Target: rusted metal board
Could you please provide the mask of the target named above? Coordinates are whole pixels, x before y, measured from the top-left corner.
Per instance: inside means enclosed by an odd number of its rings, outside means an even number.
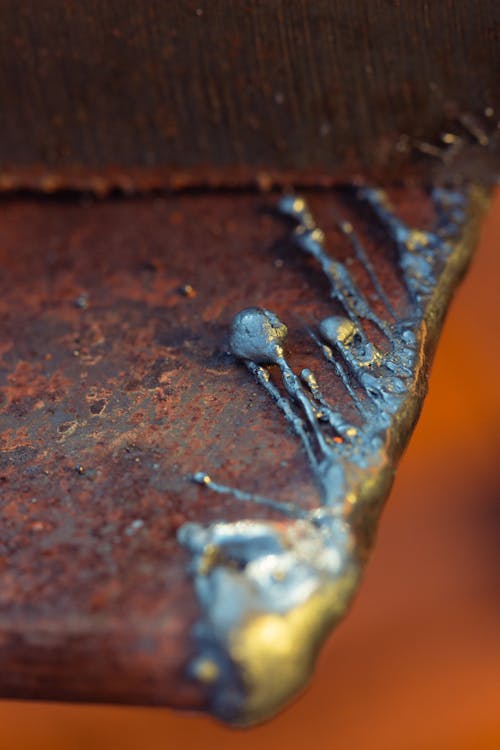
[[[102,194],[115,187],[131,192],[161,186],[211,185],[332,184],[362,176],[380,180],[437,176],[484,178],[499,168],[500,6],[497,0],[464,0],[460,2],[361,0],[260,0],[254,3],[229,0],[152,2],[111,0],[22,2],[3,0],[0,9],[0,189],[22,187],[52,191],[62,187],[87,188]]]
[[[372,544],[375,523],[392,479],[393,470],[417,416],[425,390],[428,367],[448,300],[468,261],[485,199],[481,189],[433,196],[415,187],[389,191],[399,225],[385,223],[380,195],[346,189],[306,194],[317,224],[325,230],[328,253],[354,281],[374,314],[365,327],[376,351],[384,348],[374,320],[387,313],[352,237],[358,238],[388,298],[395,322],[388,335],[401,335],[410,352],[404,393],[392,412],[381,410],[383,445],[375,442],[375,460],[356,459],[349,470],[346,496],[318,501],[318,481],[299,439],[265,389],[269,381],[287,398],[276,367],[261,370],[260,384],[234,355],[242,356],[230,339],[231,320],[241,309],[256,305],[271,310],[289,326],[285,354],[293,373],[309,368],[316,374],[328,402],[362,432],[355,403],[311,336],[320,321],[343,310],[315,256],[322,241],[300,201],[281,204],[290,221],[285,226],[251,194],[183,195],[97,202],[86,199],[4,199],[0,207],[0,578],[0,695],[4,697],[156,704],[211,711],[230,721],[251,722],[270,714],[305,681],[327,628],[344,612]],[[220,521],[225,532],[244,518],[243,529],[264,528],[285,536],[310,523],[316,508],[347,530],[351,547],[341,590],[328,588],[327,606],[294,624],[295,608],[271,623],[287,626],[268,642],[260,628],[251,644],[240,637],[248,623],[269,622],[246,611],[247,599],[224,594],[224,606],[234,602],[237,623],[225,641],[214,623],[202,588],[224,570],[240,585],[249,565],[210,538]],[[329,453],[349,442],[341,425],[323,448]],[[216,492],[211,478],[253,496]],[[283,678],[266,693],[273,673],[259,672],[262,664]],[[436,275],[421,272],[421,263],[436,260]],[[300,522],[283,514],[285,505],[301,516]],[[379,362],[376,353],[368,364],[377,377]],[[209,535],[200,553],[196,532]],[[314,420],[324,421],[325,413],[315,406]],[[275,506],[257,501],[255,495],[271,498]],[[401,240],[404,227],[418,227]],[[365,398],[354,382],[355,398]],[[191,479],[202,471],[201,486]]]

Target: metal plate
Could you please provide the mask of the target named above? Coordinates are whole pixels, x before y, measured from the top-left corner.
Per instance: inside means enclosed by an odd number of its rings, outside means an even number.
[[[252,702],[257,690],[226,643],[214,657],[200,654],[200,624],[207,626],[207,609],[196,583],[196,554],[178,541],[178,532],[191,521],[210,529],[213,523],[260,520],[281,531],[292,524],[278,510],[199,487],[189,479],[200,470],[225,484],[308,511],[320,505],[315,481],[302,446],[267,393],[230,352],[230,322],[240,309],[256,304],[272,310],[288,325],[287,358],[294,373],[310,367],[319,378],[326,398],[355,420],[353,403],[308,333],[321,319],[339,311],[339,299],[331,300],[329,284],[317,263],[289,241],[289,230],[270,214],[260,212],[254,195],[186,195],[102,202],[23,200],[4,200],[0,225],[1,283],[1,495],[0,692],[3,696],[161,704],[211,710],[231,721],[256,721],[273,710],[306,679],[325,629],[311,631],[311,656],[277,694]],[[343,512],[355,545],[356,571],[371,547],[375,523],[397,460],[417,415],[425,387],[428,364],[449,297],[468,260],[485,195],[473,189],[432,282],[432,306],[426,298],[417,327],[422,354],[401,417],[391,422],[386,463],[369,468],[376,490]],[[351,240],[339,227],[339,217],[354,226],[399,319],[410,306],[396,241],[375,211],[352,190],[307,195],[317,223],[325,230],[327,251],[348,269],[364,296],[374,295],[369,277],[354,257]],[[406,225],[425,232],[437,226],[436,202],[423,190],[407,189],[390,191],[395,213]],[[238,705],[219,701],[228,683]],[[229,671],[217,660],[224,651]]]

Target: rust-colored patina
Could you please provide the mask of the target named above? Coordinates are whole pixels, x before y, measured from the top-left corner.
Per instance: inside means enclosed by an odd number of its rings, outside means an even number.
[[[0,357],[0,575],[0,695],[14,697],[161,704],[202,710],[209,698],[203,683],[190,680],[185,667],[193,656],[192,625],[201,617],[188,571],[189,558],[175,536],[183,523],[275,517],[272,510],[210,493],[188,481],[193,472],[208,469],[228,484],[308,508],[316,490],[302,449],[280,418],[270,400],[228,352],[228,330],[234,312],[249,305],[269,306],[286,319],[294,341],[288,357],[295,368],[312,367],[320,374],[326,367],[303,328],[331,312],[327,284],[314,264],[283,243],[283,229],[270,214],[262,211],[254,194],[162,196],[97,203],[79,198],[55,201],[12,198],[2,202],[0,228]],[[348,192],[309,193],[308,200],[338,260],[349,257],[350,245],[337,229],[337,211],[348,220],[353,215]],[[382,248],[369,214],[356,222],[396,310],[406,304],[391,248]],[[398,212],[411,226],[429,227],[435,216],[426,192],[416,189],[390,191]],[[334,382],[325,394],[334,401],[347,398]],[[367,279],[354,270],[359,287],[367,291]]]

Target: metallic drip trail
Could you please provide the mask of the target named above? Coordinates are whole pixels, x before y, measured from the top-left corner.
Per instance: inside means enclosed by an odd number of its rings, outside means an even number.
[[[366,493],[363,484],[352,479],[384,464],[387,431],[413,389],[419,360],[419,330],[428,301],[467,213],[467,194],[440,188],[431,193],[437,219],[433,232],[409,227],[395,214],[384,191],[365,187],[356,194],[360,205],[371,214],[398,253],[400,273],[408,302],[403,316],[397,317],[374,266],[351,224],[339,217],[337,225],[369,278],[380,315],[359,288],[348,266],[332,257],[305,201],[292,195],[281,198],[277,211],[291,226],[291,240],[296,249],[312,258],[328,281],[335,308],[309,334],[353,404],[355,421],[326,399],[314,372],[308,368],[296,375],[285,354],[288,328],[271,310],[251,306],[236,313],[231,327],[230,348],[276,405],[303,448],[318,490],[317,507],[311,511],[215,482],[203,471],[191,478],[208,489],[274,510],[283,521],[245,521],[183,525],[178,539],[192,552],[192,573],[204,616],[195,634],[199,656],[191,666],[192,676],[211,685],[212,712],[235,723],[250,723],[274,712],[287,696],[297,690],[311,667],[316,639],[344,613],[360,574],[348,515]],[[378,345],[369,336],[370,324],[379,330]]]

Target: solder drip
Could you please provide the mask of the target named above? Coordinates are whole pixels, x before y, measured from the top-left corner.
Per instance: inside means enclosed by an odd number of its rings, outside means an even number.
[[[273,711],[299,685],[313,660],[311,641],[344,610],[354,590],[359,573],[347,508],[355,506],[362,486],[353,489],[348,477],[383,464],[387,430],[414,386],[418,357],[418,335],[426,303],[452,247],[451,243],[465,219],[467,195],[442,188],[432,193],[437,219],[434,231],[411,228],[396,216],[384,191],[367,187],[358,191],[359,203],[369,210],[398,252],[400,271],[409,302],[403,315],[398,318],[379,277],[351,223],[339,218],[338,225],[370,279],[378,309],[386,310],[382,318],[357,285],[348,266],[329,255],[324,236],[303,199],[287,195],[277,204],[280,215],[292,225],[291,240],[297,250],[313,258],[328,281],[335,310],[307,332],[354,405],[355,420],[326,398],[315,373],[307,368],[296,375],[287,357],[288,329],[273,311],[255,305],[235,314],[230,331],[230,348],[272,400],[303,447],[318,490],[317,506],[311,511],[219,483],[204,472],[196,472],[191,479],[210,490],[272,510],[285,519],[284,523],[267,521],[221,522],[206,526],[187,524],[179,530],[179,540],[192,552],[194,584],[205,615],[196,632],[199,657],[192,666],[193,677],[212,684],[213,712],[229,720],[246,723]],[[377,327],[384,344],[370,340],[368,323]],[[291,639],[287,646],[274,651],[273,638]],[[304,628],[310,628],[309,640],[304,640]],[[274,672],[289,676],[278,680]]]

